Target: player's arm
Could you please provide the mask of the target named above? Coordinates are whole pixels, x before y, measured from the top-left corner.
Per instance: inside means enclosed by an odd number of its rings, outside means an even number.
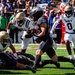
[[[16,24],[14,17],[11,21],[10,20],[6,28],[7,29],[7,33],[10,33],[10,30],[12,26]]]
[[[39,26],[41,26],[41,32],[36,36],[40,37],[44,36],[46,31],[47,24],[45,23],[43,23]]]
[[[57,25],[63,21],[60,19],[58,19],[53,25],[51,30],[50,33],[53,33]]]
[[[11,44],[9,47],[12,51],[14,53],[16,53],[16,51],[15,47]]]

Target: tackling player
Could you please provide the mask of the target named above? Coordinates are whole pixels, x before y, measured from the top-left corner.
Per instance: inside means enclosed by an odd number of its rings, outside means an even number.
[[[25,64],[21,63],[16,60],[18,60],[17,57],[16,51],[13,45],[12,46],[12,42],[10,38],[8,33],[5,31],[1,31],[0,34],[0,69],[3,68],[5,68],[4,66],[7,66],[5,67],[9,69],[16,69],[14,68],[21,69],[26,69],[26,68],[30,70],[34,73],[36,72],[36,70]],[[12,53],[6,51],[6,49],[9,47],[12,51],[14,53],[10,54]],[[5,62],[4,63],[4,61],[5,61]]]
[[[8,23],[7,27],[7,31],[9,34],[11,26],[13,25],[19,29],[21,31],[23,31],[23,33],[21,37],[22,41],[22,47],[21,52],[25,52],[31,39],[32,35],[27,36],[27,34],[30,34],[29,32],[27,33],[27,31],[34,28],[33,23],[33,21],[28,18],[25,17],[23,12],[19,12],[15,17],[15,18]]]
[[[11,52],[16,53],[16,51],[13,45],[12,46],[12,41],[9,36],[9,34],[5,31],[1,31],[0,34],[0,52],[5,51],[7,48],[8,47],[13,51]]]

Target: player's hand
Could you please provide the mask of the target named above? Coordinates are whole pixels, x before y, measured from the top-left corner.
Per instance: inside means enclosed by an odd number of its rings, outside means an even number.
[[[30,58],[31,60],[35,60],[35,57],[32,55],[30,55]]]
[[[26,38],[30,38],[34,35],[29,34],[26,34],[25,36]]]
[[[17,53],[14,53],[14,55],[17,59],[18,56]]]

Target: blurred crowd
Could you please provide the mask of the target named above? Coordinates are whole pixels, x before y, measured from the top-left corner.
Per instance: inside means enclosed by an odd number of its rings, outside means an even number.
[[[28,17],[30,15],[31,11],[33,8],[33,7],[37,6],[35,5],[41,1],[39,0],[0,0],[0,31],[5,30],[6,30],[6,25],[7,27],[8,22],[14,18],[18,12],[24,12],[25,13],[25,17]],[[44,10],[44,15],[48,21],[50,29],[51,29],[54,22],[58,19],[59,19],[60,16],[62,12],[61,9],[59,9],[55,11],[54,8],[56,8],[54,4],[53,3],[49,5],[46,7],[46,10]],[[19,29],[13,26],[12,27],[10,33],[10,37],[12,38],[13,42],[13,43],[17,43],[21,42],[19,40],[21,39],[18,38],[20,30],[19,32]],[[55,32],[57,34],[57,38],[53,39],[58,43],[61,43],[62,31],[62,27],[60,23],[59,25],[57,25]],[[33,43],[35,43],[34,38],[33,36],[32,40],[33,38]],[[71,4],[73,5],[74,4],[72,0]],[[14,40],[14,35],[16,37]]]

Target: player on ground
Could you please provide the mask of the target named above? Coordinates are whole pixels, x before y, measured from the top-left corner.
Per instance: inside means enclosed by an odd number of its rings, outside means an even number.
[[[8,47],[13,51],[11,52],[16,53],[16,51],[13,45],[12,46],[12,41],[9,36],[9,34],[5,31],[1,31],[0,34],[0,52],[5,51],[7,48]]]
[[[12,42],[10,38],[8,33],[5,31],[1,31],[0,34],[0,59],[2,59],[0,62],[0,68],[4,66],[4,62],[3,62],[4,60],[6,64],[6,68],[11,69],[12,67],[12,69],[16,68],[21,69],[26,69],[26,68],[30,70],[34,73],[37,71],[29,66],[29,65],[21,63],[17,61],[17,54],[15,49],[13,45],[12,46]],[[7,53],[5,53],[7,48],[9,47],[12,51],[14,53],[10,54],[9,52]]]

